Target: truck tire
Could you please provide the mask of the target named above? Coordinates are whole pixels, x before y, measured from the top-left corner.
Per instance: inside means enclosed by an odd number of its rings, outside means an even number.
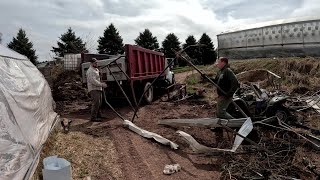
[[[145,98],[146,103],[151,104],[153,100],[153,87],[152,87],[150,82],[148,82],[145,84],[144,91],[146,91],[148,89],[148,90],[144,95],[144,100]],[[149,87],[150,87],[149,90],[148,88]]]

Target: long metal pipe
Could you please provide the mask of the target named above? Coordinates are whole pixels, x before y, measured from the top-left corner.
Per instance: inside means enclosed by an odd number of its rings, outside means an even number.
[[[118,86],[122,92],[128,102],[131,107],[133,111],[135,110],[131,102],[123,89],[118,81],[114,75],[114,73],[110,70],[109,66],[106,66],[107,68],[110,72],[110,73],[115,80]]]
[[[173,63],[174,61],[173,59],[162,72],[153,80],[151,84],[143,93],[140,98],[138,103],[136,107],[136,109],[133,116],[132,121],[133,122],[139,107],[145,94],[152,86],[159,78]]]

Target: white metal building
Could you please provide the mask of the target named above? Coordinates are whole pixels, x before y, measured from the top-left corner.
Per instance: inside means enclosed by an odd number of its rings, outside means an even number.
[[[301,18],[280,20],[256,24],[247,26],[240,29],[236,29],[217,35],[218,43],[218,50],[219,56],[224,56],[235,59],[240,59],[264,57],[281,57],[304,56],[320,56],[320,17],[314,17],[312,18]]]

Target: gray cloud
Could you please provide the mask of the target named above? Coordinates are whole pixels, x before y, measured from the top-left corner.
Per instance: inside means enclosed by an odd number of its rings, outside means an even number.
[[[128,16],[133,17],[141,15],[147,9],[151,9],[158,8],[153,4],[149,2],[151,1],[143,1],[125,0],[117,1],[111,0],[108,0],[104,1],[104,6],[105,12],[112,14],[116,14],[122,16]]]
[[[254,18],[258,20],[262,19],[265,20],[271,20],[275,18],[285,18],[290,17],[291,11],[302,6],[303,0],[291,0],[289,4],[288,1],[270,0],[266,1],[246,0],[235,1],[234,3],[223,6],[223,8],[218,8],[212,5],[208,7],[210,7],[215,10],[216,13],[218,18],[225,20],[227,20],[227,17],[230,16],[234,17],[235,19]]]
[[[215,35],[229,28],[240,26],[251,23],[256,23],[262,21],[279,19],[304,15],[315,15],[320,6],[318,1],[314,0],[302,0],[282,1],[270,0],[261,2],[250,0],[152,0],[145,1],[141,0],[43,0],[0,0],[0,31],[3,35],[3,44],[7,44],[17,32],[19,28],[25,29],[30,40],[32,41],[41,61],[46,60],[50,60],[52,53],[50,54],[51,47],[55,46],[59,36],[66,31],[68,27],[72,27],[78,36],[81,36],[87,44],[90,51],[94,52],[97,46],[97,38],[102,35],[104,30],[110,23],[114,23],[124,40],[124,43],[134,43],[134,39],[146,28],[150,29],[154,36],[158,38],[160,44],[166,35],[173,32],[178,36],[179,40],[183,43],[188,35],[194,35],[198,40],[204,31],[216,42]]]

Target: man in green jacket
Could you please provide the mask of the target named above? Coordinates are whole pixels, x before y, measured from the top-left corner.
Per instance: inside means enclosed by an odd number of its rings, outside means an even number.
[[[235,118],[233,117],[226,111],[229,105],[232,101],[233,94],[234,94],[236,90],[240,87],[240,85],[235,75],[231,69],[229,68],[228,59],[225,57],[220,57],[216,63],[215,65],[219,68],[219,71],[216,76],[214,80],[215,82],[224,92],[222,92],[218,87],[217,90],[218,97],[217,102],[217,110],[216,114],[218,118],[225,119],[231,119]],[[221,128],[216,128],[214,129],[216,136],[216,143],[221,142],[221,141],[223,137],[223,129]]]
[[[229,119],[233,119],[233,117],[228,113],[226,111],[229,105],[232,101],[233,94],[234,94],[239,87],[240,85],[235,75],[231,69],[229,68],[228,59],[225,57],[220,57],[215,65],[220,69],[215,78],[215,80],[216,84],[225,92],[222,92],[218,87],[217,92],[218,96],[217,105],[217,116],[218,118]]]

